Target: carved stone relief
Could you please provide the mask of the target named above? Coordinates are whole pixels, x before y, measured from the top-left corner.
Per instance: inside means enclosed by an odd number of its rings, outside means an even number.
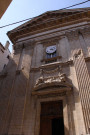
[[[66,87],[70,88],[73,86],[67,82],[66,76],[63,72],[63,74],[58,74],[58,76],[54,76],[44,77],[46,78],[42,77],[41,77],[36,80],[36,85],[35,83],[34,90],[36,90],[41,89],[54,86],[55,87],[60,87],[65,88],[63,87],[67,88]]]
[[[65,74],[61,74],[61,75],[55,77],[51,77],[51,76],[46,78],[40,77],[36,82],[35,87],[40,85],[44,83],[48,83],[48,84],[56,82],[61,82],[59,83],[64,82],[66,81],[65,76]]]

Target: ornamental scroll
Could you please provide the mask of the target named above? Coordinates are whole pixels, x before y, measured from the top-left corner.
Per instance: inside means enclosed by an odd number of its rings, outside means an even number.
[[[64,82],[66,81],[65,76],[65,74],[60,74],[62,75],[52,77],[52,76],[46,78],[40,77],[36,82],[35,87],[44,83],[48,83],[47,84],[49,83],[59,82],[61,82],[59,83]]]
[[[53,69],[49,68],[49,70],[46,70],[46,69],[40,69],[40,73],[42,78],[44,78],[45,75],[47,76],[49,75],[49,76],[52,76],[52,73],[54,77],[54,74],[60,75],[61,74],[61,71],[62,69],[61,69],[61,66],[59,66]],[[50,75],[51,74],[51,75]]]
[[[41,90],[45,89],[46,88],[50,88],[48,87],[52,88],[50,87],[55,88],[56,88],[56,87],[63,90],[63,89],[66,90],[72,90],[72,86],[68,81],[67,83],[66,76],[65,74],[61,74],[57,76],[50,76],[45,78],[41,77],[36,80],[36,83],[34,87],[34,91]]]

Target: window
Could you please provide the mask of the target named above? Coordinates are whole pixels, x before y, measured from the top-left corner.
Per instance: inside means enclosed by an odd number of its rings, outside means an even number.
[[[57,57],[56,50],[56,46],[50,46],[46,48],[46,58],[45,63],[50,63],[58,61],[57,60],[56,55]]]
[[[46,57],[47,59],[50,58],[56,57],[56,50],[55,52],[50,54],[48,53],[47,52]]]

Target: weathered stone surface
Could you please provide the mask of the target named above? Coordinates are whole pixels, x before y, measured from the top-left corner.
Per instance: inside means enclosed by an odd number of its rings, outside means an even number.
[[[6,135],[4,134],[13,135],[39,135],[40,131],[40,124],[41,106],[42,102],[49,102],[62,101],[63,105],[63,111],[64,131],[65,135],[85,135],[90,133],[89,113],[90,107],[89,103],[90,97],[90,38],[89,13],[88,9],[77,9],[73,10],[68,10],[46,13],[27,23],[9,32],[8,34],[10,38],[14,44],[14,49],[15,51],[13,59],[8,63],[5,73],[0,74],[0,135]],[[56,46],[55,58],[51,53],[49,59],[47,59],[46,48],[49,46]],[[42,22],[38,28],[36,24],[36,30],[34,25],[35,21],[37,23]],[[60,16],[64,16],[64,19],[60,20],[57,16],[57,12]],[[57,21],[56,23],[50,20],[53,16]],[[51,21],[51,23],[45,22],[47,20]],[[29,25],[33,27],[30,31]],[[69,19],[68,23],[65,22]],[[79,12],[83,10],[83,13]]]

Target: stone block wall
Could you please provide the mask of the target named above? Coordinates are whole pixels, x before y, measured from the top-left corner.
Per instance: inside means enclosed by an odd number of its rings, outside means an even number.
[[[64,124],[66,128],[65,135],[84,135],[89,132],[89,114],[88,112],[89,104],[87,96],[89,96],[89,89],[85,87],[89,87],[89,56],[89,45],[90,39],[89,28],[81,28],[79,25],[78,28],[73,29],[69,28],[62,32],[59,29],[59,32],[55,31],[48,31],[48,35],[46,32],[40,33],[42,35],[33,35],[33,38],[27,37],[28,39],[23,41],[23,37],[14,45],[15,53],[13,59],[9,63],[6,68],[7,74],[6,76],[1,75],[0,78],[0,117],[0,134],[3,135],[7,134],[10,135],[39,135],[40,127],[40,116],[41,102],[53,101],[62,100],[63,104]],[[57,70],[57,74],[62,73],[66,74],[66,79],[68,83],[72,86],[72,91],[68,92],[68,91],[64,94],[60,93],[61,88],[47,88],[47,93],[43,94],[43,88],[39,91],[41,95],[38,95],[38,89],[35,96],[33,95],[34,89],[36,82],[36,80],[42,76],[42,71],[47,70],[51,71],[59,67],[60,65],[60,71]],[[45,51],[46,47],[51,45],[56,45],[57,49],[57,53],[59,57],[57,58],[57,62],[45,64]],[[86,110],[87,110],[85,115],[84,112],[83,105],[87,106]],[[83,58],[79,60],[79,56],[82,52]],[[53,91],[57,91],[58,92],[53,94]],[[86,34],[88,35],[84,35],[84,29]],[[84,100],[85,96],[85,104],[83,104]],[[87,72],[87,77],[84,72]],[[88,61],[86,64],[86,59]],[[51,75],[53,76],[53,72]]]

